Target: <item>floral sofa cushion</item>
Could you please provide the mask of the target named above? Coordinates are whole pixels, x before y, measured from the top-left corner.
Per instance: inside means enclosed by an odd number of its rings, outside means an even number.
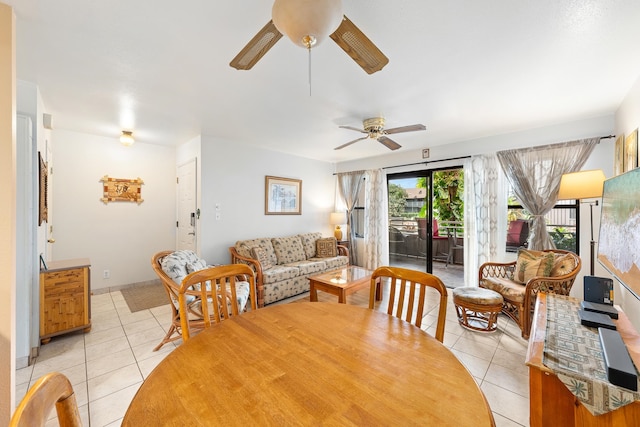
[[[267,270],[263,270],[263,280],[264,284],[268,284],[300,276],[300,269],[294,266],[277,265]]]
[[[314,258],[316,255],[316,243],[318,239],[322,238],[322,233],[317,232],[315,233],[308,233],[300,234],[299,236],[303,246],[305,253],[307,259]]]
[[[253,247],[259,247],[263,249],[266,253],[269,263],[273,265],[277,264],[278,260],[276,256],[272,242],[270,238],[260,238],[258,239],[237,241],[235,245],[236,251],[241,255],[249,258],[253,258],[251,251]]]
[[[278,260],[277,264],[281,265],[301,261],[306,259],[306,255],[300,237],[296,235],[296,236],[277,238],[272,238],[273,247]]]

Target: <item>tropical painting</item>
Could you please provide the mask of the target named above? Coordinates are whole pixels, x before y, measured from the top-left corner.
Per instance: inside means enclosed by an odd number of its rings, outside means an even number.
[[[598,253],[598,259],[605,268],[610,272],[638,297],[640,293],[640,201],[638,195],[640,191],[640,169],[635,169],[605,181],[604,187]]]

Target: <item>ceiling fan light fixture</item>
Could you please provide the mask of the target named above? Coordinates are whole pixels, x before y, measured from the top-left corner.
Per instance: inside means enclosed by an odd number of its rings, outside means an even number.
[[[135,141],[132,135],[132,131],[127,131],[123,130],[120,139],[121,144],[125,146],[131,146]]]
[[[341,0],[275,0],[272,10],[272,20],[278,31],[286,35],[296,44],[307,49],[318,45],[337,29],[342,21],[343,16]]]

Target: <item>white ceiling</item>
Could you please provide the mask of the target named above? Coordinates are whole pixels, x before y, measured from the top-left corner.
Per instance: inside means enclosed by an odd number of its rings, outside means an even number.
[[[250,71],[237,71],[227,64],[270,19],[272,0],[191,0],[187,2],[160,0],[0,0],[14,6],[17,18],[17,78],[38,85],[54,127],[117,138],[122,128],[132,128],[138,142],[178,145],[200,134],[333,162],[383,155],[390,151],[375,140],[364,140],[337,152],[333,148],[362,135],[338,125],[360,126],[363,118],[381,115],[387,118],[387,128],[418,123],[426,124],[427,131],[392,135],[405,151],[614,113],[640,73],[640,0],[344,0],[343,11],[390,59],[388,66],[369,76],[330,39],[311,51],[311,97],[309,93],[307,52],[284,37]]]

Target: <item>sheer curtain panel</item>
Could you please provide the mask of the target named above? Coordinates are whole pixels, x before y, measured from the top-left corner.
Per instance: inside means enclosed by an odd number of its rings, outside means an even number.
[[[501,151],[497,153],[499,161],[516,195],[525,209],[532,214],[528,248],[536,250],[555,249],[555,245],[547,231],[544,217],[553,207],[557,201],[557,195],[562,174],[579,171],[601,138],[591,138],[563,143],[521,149]]]
[[[389,260],[388,241],[388,202],[387,197],[386,174],[382,169],[370,170],[365,173],[365,207],[364,258],[363,267],[370,270],[374,270],[379,267],[384,265],[388,265]]]
[[[495,154],[474,156],[466,160],[464,164],[464,181],[465,185],[464,198],[465,214],[464,212],[466,241],[465,248],[465,283],[469,286],[478,286],[478,272],[479,266],[488,261],[502,261],[498,258],[505,252],[506,240],[507,210],[507,200],[506,181],[498,160]]]
[[[350,263],[352,265],[359,265],[358,262],[357,249],[355,231],[352,226],[353,218],[353,211],[365,173],[364,171],[353,171],[355,172],[339,173],[337,175],[340,194],[347,208],[347,222],[349,233],[349,238],[351,245],[351,250],[349,251]]]

